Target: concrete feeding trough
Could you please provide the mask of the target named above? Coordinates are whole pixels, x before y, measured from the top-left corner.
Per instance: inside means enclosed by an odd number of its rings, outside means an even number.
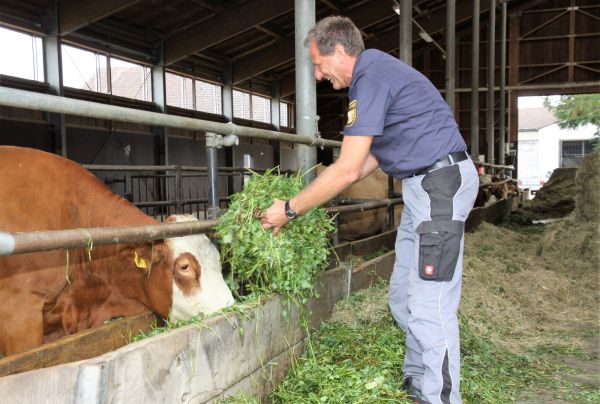
[[[271,295],[240,313],[234,311],[206,319],[202,326],[188,325],[119,348],[92,358],[0,377],[0,396],[4,402],[19,403],[113,403],[184,402],[194,403],[215,402],[222,398],[242,392],[257,397],[266,397],[287,372],[295,355],[300,355],[304,348],[306,335],[300,324],[298,311],[293,310],[284,318],[283,311],[288,309],[279,296]],[[332,264],[330,269],[321,274],[317,283],[319,296],[310,302],[310,326],[315,327],[330,317],[335,303],[353,291],[367,287],[389,277],[393,268],[395,253],[391,251],[376,258],[356,266]],[[341,262],[345,261],[350,254],[363,255],[383,247],[393,250],[395,230],[368,239],[339,245],[335,250]],[[44,345],[34,356],[43,362],[44,352],[56,352],[56,348],[49,350]],[[89,330],[92,335],[103,331]],[[11,356],[1,360],[11,362]]]

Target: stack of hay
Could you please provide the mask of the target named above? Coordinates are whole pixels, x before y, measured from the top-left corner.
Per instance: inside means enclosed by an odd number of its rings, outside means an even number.
[[[577,172],[575,180],[575,210],[567,217],[561,221],[548,226],[538,248],[538,255],[548,256],[566,257],[572,258],[573,270],[581,273],[589,270],[595,272],[599,269],[600,242],[600,154],[593,153],[585,157]]]

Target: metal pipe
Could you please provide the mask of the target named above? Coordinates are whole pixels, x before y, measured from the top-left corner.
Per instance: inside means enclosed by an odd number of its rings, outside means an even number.
[[[241,126],[230,123],[223,123],[171,115],[116,106],[38,93],[0,86],[0,105],[19,108],[76,115],[86,117],[160,126],[217,133],[224,135],[234,134],[238,136],[278,140],[314,146],[327,147],[340,147],[342,142],[302,135],[298,135]]]
[[[217,219],[207,221],[196,221],[127,227],[86,228],[52,231],[44,231],[21,233],[14,233],[0,232],[0,255],[6,255],[46,251],[55,249],[78,248],[89,248],[90,244],[94,246],[155,240],[173,237],[178,237],[207,232],[217,224]]]
[[[208,219],[216,219],[219,215],[218,181],[217,162],[217,148],[215,144],[217,135],[214,133],[206,133],[206,150],[208,174],[209,189],[208,196],[209,202],[207,212]]]
[[[400,41],[399,58],[405,63],[412,66],[412,0],[402,0],[399,7],[400,13]]]
[[[471,155],[475,161],[479,159],[479,94],[478,90],[479,84],[479,47],[480,37],[479,33],[480,27],[480,0],[473,0],[472,38],[471,87]]]
[[[494,112],[495,108],[494,103],[494,92],[495,46],[495,0],[490,0],[489,5],[488,43],[488,53],[487,76],[488,87],[486,109],[486,127],[487,157],[486,161],[490,163],[494,163]]]
[[[0,256],[27,253],[73,248],[87,248],[91,245],[95,246],[156,240],[174,237],[179,237],[208,232],[218,224],[218,220],[205,220],[127,227],[83,228],[76,229],[17,233],[0,232]],[[327,213],[346,213],[370,210],[402,203],[402,198],[396,198],[369,202],[357,205],[341,206],[326,208]]]
[[[445,84],[446,92],[445,96],[446,102],[449,106],[453,114],[456,115],[455,84],[456,67],[455,48],[456,43],[455,28],[456,20],[455,22],[456,7],[455,0],[446,0],[446,35]]]
[[[505,113],[506,83],[506,47],[507,25],[507,6],[506,1],[502,1],[501,6],[501,23],[500,71],[500,91],[499,98],[500,96],[499,113],[499,162],[501,165],[505,164],[506,145],[505,122]]]
[[[324,209],[329,213],[338,213],[363,212],[369,210],[395,205],[403,202],[403,198],[396,198],[392,199],[386,199],[373,201],[355,205],[350,205],[329,207]]]
[[[304,44],[304,40],[310,28],[315,25],[315,0],[295,0],[295,68],[296,90],[296,103],[297,131],[298,135],[316,140],[318,132],[316,105],[316,82],[308,48]],[[303,178],[305,183],[309,183],[316,178],[316,171],[311,169],[316,166],[317,159],[315,147],[299,146],[297,152],[298,172],[305,174]]]

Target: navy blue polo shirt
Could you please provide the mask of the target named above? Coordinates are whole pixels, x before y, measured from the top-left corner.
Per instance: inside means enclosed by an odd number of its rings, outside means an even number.
[[[451,110],[432,83],[421,73],[394,57],[378,50],[368,49],[360,53],[355,64],[349,89],[349,101],[348,120],[344,130],[345,135],[374,135],[371,151],[378,161],[382,170],[397,179],[405,178],[452,152],[462,151],[467,149]]]

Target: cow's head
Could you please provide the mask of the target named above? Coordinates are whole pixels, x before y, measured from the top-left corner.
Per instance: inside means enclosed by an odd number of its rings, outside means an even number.
[[[233,304],[234,299],[230,290],[224,280],[222,274],[219,253],[217,249],[204,234],[165,239],[158,255],[155,251],[150,277],[161,276],[160,271],[167,274],[172,273],[172,287],[170,311],[166,310],[164,305],[158,302],[165,300],[159,296],[166,291],[153,289],[147,290],[154,310],[159,314],[172,320],[179,320],[188,319],[200,313],[209,314]],[[165,222],[173,222],[194,221],[198,219],[188,215],[172,215]],[[164,272],[154,265],[166,270]],[[158,273],[151,273],[158,269]]]

